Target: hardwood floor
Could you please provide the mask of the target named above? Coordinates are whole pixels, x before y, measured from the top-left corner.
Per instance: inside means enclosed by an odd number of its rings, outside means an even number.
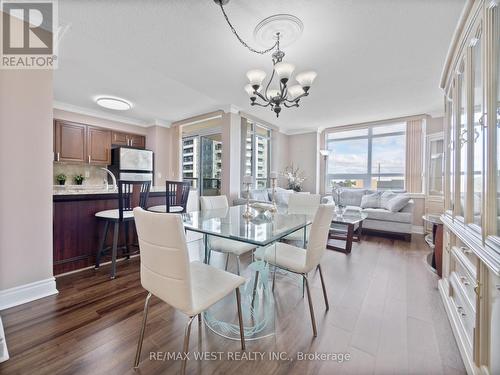
[[[246,354],[265,352],[263,360],[229,360],[225,354],[223,360],[189,360],[187,367],[188,374],[403,374],[466,374],[437,290],[437,278],[425,265],[425,256],[430,251],[421,236],[415,235],[411,243],[378,237],[365,236],[362,242],[353,244],[351,256],[327,250],[322,262],[331,308],[325,313],[319,274],[310,275],[319,336],[313,340],[307,302],[296,282],[290,278],[278,276],[276,282],[276,337],[247,342]],[[60,294],[1,312],[11,360],[0,364],[0,374],[134,374],[132,367],[146,293],[139,284],[139,258],[118,263],[118,278],[110,282],[108,266],[101,267],[100,271],[89,270],[56,279]],[[138,374],[175,374],[180,370],[180,360],[149,360],[150,352],[176,352],[181,350],[186,317],[153,296]],[[239,342],[220,337],[195,321],[191,331],[190,351],[233,352],[240,355]],[[327,361],[269,360],[268,352],[286,352],[288,357],[295,358],[298,352],[350,353],[351,359],[342,363]],[[190,242],[190,254],[193,259],[201,258],[201,241]],[[213,261],[223,263],[221,254],[213,254]]]

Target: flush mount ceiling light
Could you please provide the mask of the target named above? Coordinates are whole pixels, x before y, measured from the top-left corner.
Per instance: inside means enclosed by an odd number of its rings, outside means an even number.
[[[262,45],[272,45],[264,50],[257,50],[249,46],[239,35],[229,20],[224,7],[230,0],[213,0],[219,5],[227,23],[240,43],[252,52],[259,54],[265,54],[274,50],[272,54],[273,70],[267,85],[263,83],[267,74],[262,70],[254,69],[247,72],[249,83],[244,88],[250,98],[252,106],[256,105],[264,107],[270,107],[278,117],[283,107],[290,108],[299,106],[299,101],[304,97],[309,95],[309,90],[317,75],[313,70],[296,74],[295,79],[298,84],[289,86],[295,68],[293,64],[282,62],[285,54],[280,48],[280,44],[289,45],[299,38],[303,30],[303,23],[296,17],[289,14],[279,14],[266,18],[257,25],[254,32],[255,39]]]
[[[115,110],[121,111],[125,111],[131,109],[132,107],[132,103],[124,99],[114,97],[104,96],[100,96],[102,97],[97,97],[95,100],[98,105],[105,108]]]

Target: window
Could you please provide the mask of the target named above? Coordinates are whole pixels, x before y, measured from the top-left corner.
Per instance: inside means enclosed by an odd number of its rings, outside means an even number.
[[[349,187],[364,188],[381,190],[388,189],[404,189],[406,142],[406,123],[395,123],[345,131],[334,132],[327,134],[326,143],[330,154],[328,160],[326,182],[326,190],[330,190],[334,183],[340,183]]]
[[[222,148],[221,135],[217,133],[199,136],[197,135],[183,138],[183,153],[182,162],[183,180],[190,181],[193,189],[198,190],[200,195],[204,196],[220,194],[222,161]]]
[[[270,153],[270,130],[259,125],[247,121],[247,125],[245,141],[245,146],[243,150],[243,155],[244,165],[242,169],[244,175],[249,175],[253,176],[253,186],[257,188],[265,188],[269,186]]]

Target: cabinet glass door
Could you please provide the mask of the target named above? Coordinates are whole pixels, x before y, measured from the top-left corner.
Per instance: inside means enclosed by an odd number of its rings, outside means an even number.
[[[496,93],[495,97],[496,105],[496,125],[496,132],[492,132],[496,135],[496,169],[495,173],[496,181],[496,215],[497,221],[496,219],[497,236],[500,236],[500,12],[499,7],[495,7],[493,21],[494,19],[494,39],[496,46],[496,54],[494,57],[494,65],[497,79],[496,80]]]
[[[444,143],[443,139],[435,139],[429,141],[429,185],[428,194],[434,196],[442,196],[443,192],[443,181],[444,175],[443,171],[444,161]]]
[[[457,144],[459,151],[459,171],[458,169],[460,183],[459,184],[459,192],[460,200],[458,210],[458,215],[464,217],[465,212],[467,181],[467,89],[464,65],[462,63],[461,73],[457,76],[458,90],[458,104],[459,108],[458,117],[458,125],[459,129]]]
[[[470,139],[473,143],[472,172],[472,209],[471,222],[481,227],[481,219],[483,215],[482,209],[484,176],[484,145],[485,139],[483,107],[483,85],[481,53],[482,40],[478,38],[471,50],[472,56],[472,75],[471,80],[473,88],[473,122],[472,126],[473,132]]]
[[[456,168],[455,164],[456,156],[455,158],[456,146],[456,139],[455,135],[456,131],[456,124],[455,105],[453,99],[449,103],[450,126],[448,137],[449,141],[448,145],[449,173],[448,185],[449,189],[449,209],[454,213],[455,197],[455,172]],[[454,81],[451,93],[454,93],[455,82]]]

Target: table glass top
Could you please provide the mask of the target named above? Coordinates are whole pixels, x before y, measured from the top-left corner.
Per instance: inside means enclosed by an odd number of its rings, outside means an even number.
[[[350,212],[348,211],[342,215],[335,213],[332,220],[333,223],[344,224],[356,224],[366,219],[369,216],[365,213],[359,212]]]
[[[250,219],[246,219],[242,216],[246,209],[245,205],[241,205],[222,209],[216,209],[204,211],[199,211],[183,214],[183,220],[186,229],[202,233],[254,244],[260,246],[265,246],[280,239],[285,236],[312,223],[312,217],[306,215],[288,214],[281,211],[274,213],[259,214],[257,210],[251,208],[254,217]]]

